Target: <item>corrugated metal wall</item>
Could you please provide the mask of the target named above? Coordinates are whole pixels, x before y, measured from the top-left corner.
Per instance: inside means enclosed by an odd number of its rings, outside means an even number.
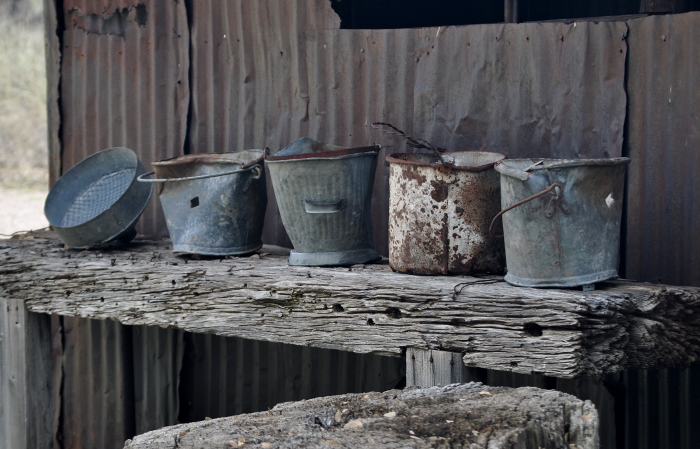
[[[64,16],[61,22],[66,27],[62,32],[60,96],[61,100],[60,135],[62,147],[62,168],[63,172],[91,154],[110,147],[123,146],[134,149],[146,167],[152,161],[183,154],[189,101],[189,29],[184,2],[153,0],[66,0],[59,3]],[[154,235],[165,235],[165,223],[158,200],[154,198],[137,226],[138,231]]]
[[[305,0],[290,2],[281,2],[273,0],[247,1],[218,1],[205,0],[192,3],[191,19],[192,83],[192,107],[187,150],[192,153],[217,152],[269,147],[275,152],[297,138],[308,134],[308,105],[309,99],[304,46],[300,44],[300,36],[312,30],[340,27],[340,22],[327,0]],[[290,242],[280,220],[272,188],[268,188],[269,198],[263,242],[290,247]]]
[[[373,130],[368,123],[382,119],[449,149],[490,149],[518,156],[595,157],[630,155],[622,272],[629,278],[685,285],[700,285],[700,239],[696,238],[700,215],[693,202],[698,191],[700,115],[698,13],[615,22],[582,22],[385,30],[338,30],[339,21],[326,0],[213,2],[60,0],[55,2],[57,18],[47,18],[47,36],[58,26],[61,58],[59,117],[53,116],[49,132],[60,137],[63,168],[52,158],[52,172],[64,170],[95,151],[120,144],[135,149],[144,163],[182,154],[269,146],[274,151],[307,134],[340,145],[385,144],[380,160],[389,152],[406,150],[402,141]],[[318,353],[306,348],[281,349],[267,343],[233,342],[209,336],[188,336],[184,347],[173,334],[147,337],[146,349],[132,358],[128,353],[138,337],[114,324],[76,324],[65,320],[75,339],[65,334],[65,379],[91,375],[91,383],[68,381],[64,386],[63,437],[99,441],[101,430],[90,427],[94,417],[80,408],[106,405],[117,397],[135,412],[112,411],[114,435],[122,436],[173,420],[172,409],[181,397],[189,398],[179,408],[184,418],[251,410],[271,404],[278,395],[291,399],[333,391],[331,385],[315,390],[298,359],[325,366],[350,355]],[[700,447],[692,426],[699,419],[700,367],[682,371],[630,372],[615,380],[600,381],[615,399],[618,447]],[[381,162],[376,177],[373,210],[376,247],[386,255],[387,169]],[[267,243],[289,245],[273,200],[269,202],[264,238]],[[140,230],[153,236],[166,232],[159,205],[154,200],[140,223]],[[144,380],[136,378],[156,364],[175,377],[180,356],[186,361],[182,373],[184,380],[176,396],[177,378]],[[196,390],[195,376],[226,390],[227,401],[220,401],[215,389]],[[164,395],[167,400],[151,422],[145,405]],[[379,359],[383,372],[395,373],[394,363]],[[224,381],[236,372],[234,387]],[[357,389],[347,377],[339,383]],[[248,362],[252,371],[238,372]],[[240,393],[252,389],[260,395]]]
[[[64,448],[121,448],[125,439],[151,430],[178,423],[265,410],[281,402],[352,392],[383,391],[400,386],[405,380],[405,363],[401,357],[390,357],[254,341],[141,326],[124,326],[116,322],[69,317],[63,317],[60,324],[63,340],[61,357],[54,359],[62,371],[62,385],[60,389],[60,413],[56,441]]]
[[[181,395],[183,402],[180,409],[180,422],[186,422],[265,410],[278,403],[351,392],[383,391],[397,387],[405,381],[405,364],[402,358],[350,353],[349,352],[222,337],[211,335],[186,333],[185,338],[185,356],[181,379]]]
[[[700,12],[678,15],[656,16],[628,21],[629,31],[629,50],[627,78],[628,108],[625,154],[631,157],[628,175],[626,242],[624,254],[624,275],[629,278],[676,285],[700,285],[700,208],[697,204],[700,192]],[[700,365],[686,370],[635,371],[624,373],[626,421],[625,448],[645,449],[668,448],[696,449],[700,447],[700,436],[695,428],[700,421]]]

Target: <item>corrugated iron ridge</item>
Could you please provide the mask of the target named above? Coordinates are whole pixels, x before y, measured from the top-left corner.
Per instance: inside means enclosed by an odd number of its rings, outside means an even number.
[[[624,258],[625,276],[632,279],[676,285],[700,285],[700,241],[697,230],[700,225],[700,210],[696,205],[700,183],[697,174],[700,170],[700,93],[697,82],[700,78],[700,12],[629,20],[629,48],[627,78],[628,104],[628,124],[624,151],[632,159],[628,171],[626,241]],[[624,373],[623,380],[627,391],[625,447],[638,449],[675,448],[688,449],[700,447],[700,437],[694,429],[700,416],[700,406],[696,399],[700,393],[700,365],[683,370],[633,371]]]
[[[694,206],[700,186],[696,174],[700,168],[700,156],[697,149],[700,145],[700,94],[695,80],[700,79],[700,48],[697,28],[700,21],[699,12],[673,16],[657,16],[630,21],[629,103],[630,121],[627,151],[632,159],[629,171],[629,186],[626,277],[682,285],[700,285],[700,241],[696,238],[700,217],[700,211]]]
[[[420,59],[416,98],[423,100],[416,105],[415,120],[422,130],[418,131],[438,145],[457,150],[481,149],[501,152],[511,157],[611,157],[620,155],[625,112],[624,71],[626,44],[620,36],[627,31],[624,23],[593,23],[592,22],[550,23],[501,24],[443,28],[433,32],[429,48]]]
[[[267,0],[258,2],[193,2],[192,35],[192,116],[188,152],[196,153],[270,147],[274,152],[308,132],[308,94],[304,48],[298,41],[311,30],[339,27],[339,19],[326,0],[308,0],[297,2],[279,2]],[[269,199],[263,241],[291,247],[280,219],[273,192],[269,188]]]
[[[139,434],[167,426],[176,424],[180,406],[179,401],[179,378],[182,365],[184,347],[183,342],[183,331],[176,329],[163,329],[151,326],[131,326],[133,346],[134,408],[135,434]]]
[[[131,346],[130,329],[124,327],[115,322],[65,317],[63,322],[65,334],[64,358],[63,368],[65,373],[62,397],[62,442],[65,447],[77,448],[86,447],[121,448],[124,440],[134,435],[133,388],[132,365],[130,359]]]
[[[125,146],[134,150],[147,168],[151,161],[183,154],[189,93],[188,73],[189,65],[189,38],[186,12],[182,3],[165,3],[152,0],[140,3],[147,12],[146,24],[138,24],[132,16],[122,22],[121,29],[106,25],[109,17],[101,21],[99,14],[90,2],[66,3],[62,72],[61,97],[70,100],[62,103],[62,123],[63,169],[66,170],[89,155],[112,146]],[[152,236],[165,234],[165,223],[156,197],[148,207],[138,225],[139,231]],[[128,7],[127,3],[119,3],[119,9]]]
[[[212,418],[266,410],[278,403],[351,392],[384,391],[395,387],[401,383],[405,368],[403,358],[351,353],[349,352],[242,339],[205,334],[185,333],[185,360],[183,366],[182,401],[181,422],[198,421],[208,416]]]
[[[310,94],[309,103],[309,134],[323,141],[346,146],[362,146],[376,141],[384,147],[379,154],[372,201],[373,238],[375,247],[380,254],[388,254],[388,171],[385,155],[406,149],[404,139],[383,133],[371,127],[374,121],[391,122],[412,134],[413,119],[415,71],[415,56],[421,47],[424,30],[347,30],[318,32],[308,37],[305,43]]]

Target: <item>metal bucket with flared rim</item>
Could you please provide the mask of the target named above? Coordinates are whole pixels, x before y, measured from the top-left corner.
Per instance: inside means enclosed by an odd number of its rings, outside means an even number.
[[[68,246],[75,248],[86,248],[98,246],[116,240],[127,243],[136,236],[135,225],[149,201],[152,193],[152,186],[136,182],[137,177],[146,171],[133,151],[127,148],[115,147],[98,152],[84,159],[66,172],[51,189],[45,201],[44,212],[47,219],[62,241]]]
[[[616,277],[619,258],[620,233],[625,171],[629,158],[571,160],[551,159],[510,159],[499,162],[495,167],[501,175],[501,201],[503,210],[495,217],[493,223],[501,216],[503,220],[507,269],[506,281],[512,285],[531,287],[574,287],[593,283]]]
[[[390,163],[389,186],[389,260],[391,268],[401,273],[424,274],[454,274],[501,273],[505,267],[505,257],[502,239],[492,237],[488,231],[491,220],[500,208],[500,192],[499,175],[493,168],[495,163],[505,158],[503,154],[488,152],[467,152],[448,152],[442,155],[443,162],[439,160],[437,155],[428,153],[392,154],[385,159]]]
[[[371,199],[379,145],[351,148],[330,145],[308,138],[302,138],[266,160],[282,221],[294,247],[289,259],[289,265],[328,266],[339,266],[370,262],[380,259],[372,244],[372,226],[370,213]]]
[[[152,163],[155,171],[139,176],[139,182],[160,184],[159,196],[172,242],[174,252],[217,256],[250,254],[262,247],[261,238],[267,201],[264,167],[264,150],[246,150],[241,152],[192,154]],[[155,173],[156,178],[148,178]]]

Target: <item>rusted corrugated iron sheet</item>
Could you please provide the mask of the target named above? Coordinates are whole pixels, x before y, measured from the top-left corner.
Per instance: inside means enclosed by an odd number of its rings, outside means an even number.
[[[299,42],[299,37],[304,31],[340,27],[340,21],[327,0],[307,0],[291,2],[238,0],[234,1],[200,1],[192,3],[192,105],[188,152],[195,153],[231,151],[269,147],[275,152],[308,132],[308,93],[304,48]],[[282,225],[272,189],[268,189],[269,198],[263,242],[291,246]]]
[[[182,368],[183,352],[183,331],[175,329],[163,329],[151,326],[131,326],[133,349],[134,405],[135,435],[178,423],[180,374]]]
[[[282,344],[203,334],[185,333],[185,352],[181,382],[182,399],[180,421],[185,422],[266,410],[278,403],[351,392],[382,391],[394,388],[403,381],[405,374],[405,363],[402,358],[388,357]]]
[[[64,342],[63,353],[63,387],[61,393],[60,440],[64,448],[122,448],[124,440],[138,434],[177,423],[179,407],[179,377],[182,366],[183,342],[182,331],[141,326],[124,326],[117,322],[69,317],[63,317]]]
[[[135,429],[134,406],[134,386],[131,329],[116,322],[68,317],[63,319],[64,333],[64,343],[62,409],[60,434],[59,438],[65,448],[107,448],[122,449],[124,440],[134,435]]]
[[[485,150],[501,152],[511,157],[613,157],[621,154],[626,99],[624,85],[626,43],[622,37],[628,31],[623,23],[542,24],[494,25],[394,30],[342,30],[305,33],[307,71],[309,78],[309,135],[344,146],[377,140],[393,152],[406,150],[402,140],[379,133],[368,125],[374,121],[389,122],[413,135],[425,138],[435,145],[454,150]],[[375,246],[382,254],[387,254],[388,192],[388,168],[381,163],[375,181],[373,208]]]
[[[570,24],[552,23],[502,24],[427,30],[424,38],[427,43],[416,57],[418,70],[415,96],[414,131],[441,146],[455,150],[481,149],[500,152],[510,157],[550,157],[561,158],[616,157],[621,155],[626,99],[624,84],[627,28],[624,23],[608,22],[575,22]]]
[[[189,36],[186,10],[183,2],[150,0],[142,1],[116,1],[68,0],[63,3],[65,29],[63,33],[61,71],[61,105],[62,167],[63,172],[87,156],[103,149],[115,146],[123,146],[133,149],[147,168],[151,161],[183,154],[189,101]],[[138,231],[150,235],[165,235],[166,229],[159,203],[156,198],[150,204],[137,226]]]
[[[313,32],[305,33],[304,39],[309,89],[309,134],[323,141],[345,146],[362,145],[376,141],[382,144],[375,178],[372,205],[373,232],[374,246],[380,254],[388,255],[389,169],[385,160],[387,154],[405,150],[403,139],[384,134],[370,126],[374,121],[390,122],[408,133],[413,134],[414,87],[416,76],[414,55],[423,45],[423,29],[399,29],[394,30],[348,30]]]
[[[628,175],[628,183],[625,274],[627,278],[681,285],[700,285],[700,239],[697,232],[700,227],[700,176],[700,57],[700,12],[680,15],[656,16],[628,21],[630,32],[628,81],[629,111],[626,151],[631,159]]]
[[[700,224],[700,208],[696,205],[700,190],[700,104],[700,12],[679,15],[655,16],[629,21],[628,94],[628,120],[625,152],[631,159],[628,176],[626,243],[623,259],[625,277],[633,279],[671,284],[700,286],[700,240],[697,235]],[[664,447],[687,449],[700,447],[700,436],[695,428],[700,418],[700,406],[697,399],[700,394],[700,365],[683,370],[635,371],[623,374],[627,391],[625,448],[650,449]]]

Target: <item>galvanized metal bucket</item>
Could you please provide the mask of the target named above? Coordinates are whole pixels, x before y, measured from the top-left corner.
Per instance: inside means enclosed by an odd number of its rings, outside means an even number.
[[[493,168],[495,163],[505,158],[503,154],[487,152],[452,152],[442,154],[442,162],[436,154],[421,153],[388,155],[386,159],[390,164],[389,231],[389,260],[391,268],[402,273],[425,274],[450,274],[501,273],[506,266],[502,240],[491,236],[488,231],[491,220],[500,208],[500,194],[499,175]]]
[[[372,244],[372,226],[370,213],[371,199],[379,145],[351,148],[329,145],[306,137],[297,141],[266,160],[283,224],[294,246],[289,259],[289,265],[326,266],[339,266],[370,262],[380,259]]]
[[[174,252],[217,256],[230,255],[242,255],[254,252],[262,246],[261,238],[267,201],[263,159],[265,154],[263,150],[246,150],[241,152],[193,154],[151,163],[155,171],[139,176],[138,181],[162,184],[159,194]],[[156,178],[147,178],[155,173]]]
[[[503,216],[507,270],[506,281],[513,285],[531,287],[574,287],[593,283],[616,277],[619,258],[620,233],[625,171],[629,158],[571,160],[549,159],[510,159],[499,162],[495,167],[501,174],[501,201],[503,209],[494,219]]]

